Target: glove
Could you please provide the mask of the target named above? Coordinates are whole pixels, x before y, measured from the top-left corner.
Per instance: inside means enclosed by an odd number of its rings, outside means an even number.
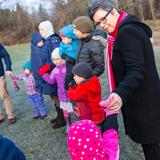
[[[12,80],[12,84],[13,88],[17,91],[20,89],[16,81],[17,80]]]
[[[45,65],[41,67],[38,71],[38,74],[41,76],[47,72],[51,70],[51,66],[47,64],[45,64]]]

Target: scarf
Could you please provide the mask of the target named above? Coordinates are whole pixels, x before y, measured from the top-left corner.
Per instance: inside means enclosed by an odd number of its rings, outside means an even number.
[[[121,12],[121,13],[116,24],[116,26],[114,32],[110,34],[108,34],[108,46],[106,52],[107,56],[106,57],[106,65],[108,77],[108,82],[109,92],[111,93],[115,88],[116,87],[114,74],[113,72],[113,68],[111,63],[113,51],[113,45],[117,35],[118,31],[118,27],[120,22],[126,17],[127,13],[125,12]]]

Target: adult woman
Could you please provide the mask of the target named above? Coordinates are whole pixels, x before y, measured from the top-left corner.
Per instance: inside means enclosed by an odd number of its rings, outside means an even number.
[[[94,21],[95,25],[99,25],[102,29],[108,32],[108,38],[107,67],[109,80],[109,84],[111,93],[109,98],[112,98],[112,101],[108,107],[114,110],[119,110],[121,107],[124,120],[125,128],[126,132],[130,137],[134,141],[141,144],[144,151],[145,157],[148,160],[156,160],[160,159],[160,147],[159,143],[160,137],[160,117],[159,119],[160,111],[159,103],[160,95],[160,82],[156,67],[155,62],[152,45],[150,39],[152,33],[149,27],[143,23],[139,21],[139,19],[133,15],[128,14],[124,12],[119,13],[116,8],[116,5],[110,0],[106,0],[104,1],[94,1],[88,10],[90,18]]]

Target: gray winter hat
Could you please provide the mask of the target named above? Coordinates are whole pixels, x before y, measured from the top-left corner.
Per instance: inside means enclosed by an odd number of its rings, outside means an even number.
[[[75,28],[83,33],[89,33],[94,29],[94,25],[92,21],[89,17],[85,16],[79,16],[81,17],[77,17],[74,21],[73,19],[73,23],[72,23],[74,28]]]
[[[74,66],[72,70],[73,74],[77,75],[86,79],[88,79],[92,77],[92,70],[90,66],[90,65],[85,62],[80,62],[78,63]]]
[[[93,16],[97,9],[100,8],[105,10],[108,11],[113,8],[117,8],[118,10],[118,5],[116,1],[117,0],[92,0],[91,4],[88,8],[88,14],[91,19],[93,19]]]

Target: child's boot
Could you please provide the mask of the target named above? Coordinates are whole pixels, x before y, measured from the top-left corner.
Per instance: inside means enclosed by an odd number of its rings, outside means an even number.
[[[63,110],[58,107],[56,107],[57,115],[57,117],[58,115],[57,120],[55,124],[53,124],[52,128],[55,129],[61,128],[61,127],[65,126],[65,122],[63,114]]]
[[[106,131],[103,133],[103,140],[105,155],[106,155],[109,157],[106,159],[111,160],[119,160],[119,151],[120,153],[119,146],[118,133],[117,131],[113,129],[110,129]]]

